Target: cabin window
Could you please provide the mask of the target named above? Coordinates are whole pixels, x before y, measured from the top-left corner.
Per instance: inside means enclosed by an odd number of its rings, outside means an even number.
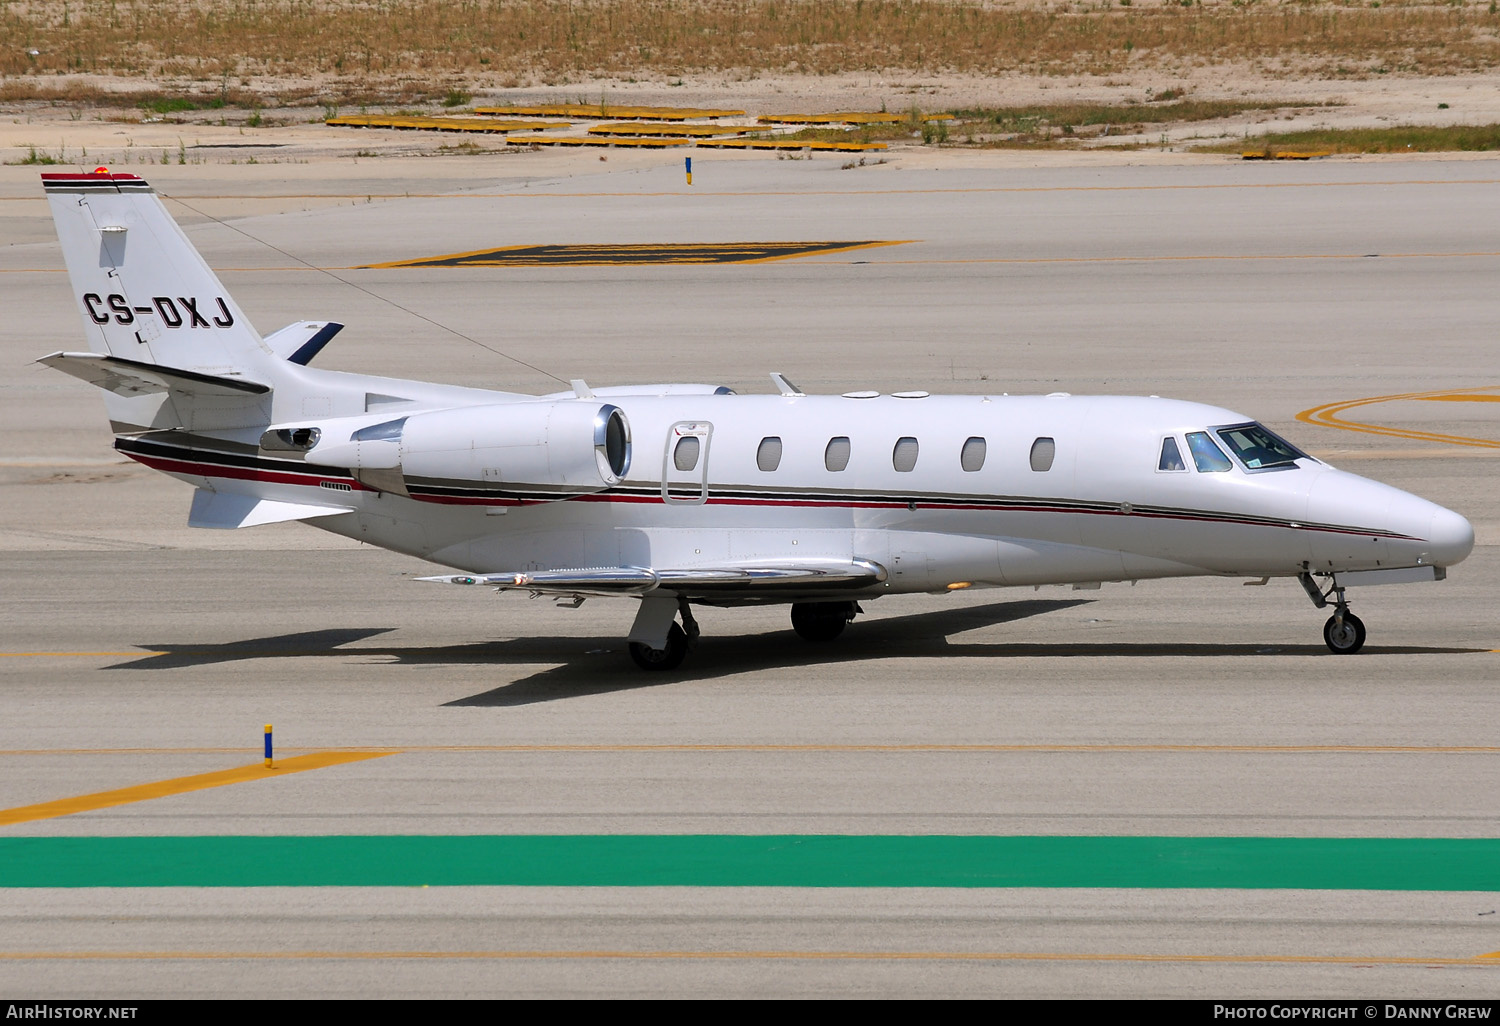
[[[1185,435],[1198,472],[1225,472],[1230,470],[1232,465],[1229,459],[1214,443],[1207,432],[1191,432]]]
[[[1050,470],[1054,462],[1056,449],[1055,440],[1050,437],[1039,437],[1033,442],[1030,452],[1030,465],[1032,470],[1038,472],[1045,472]]]
[[[901,437],[897,442],[893,450],[892,460],[894,469],[899,472],[910,472],[914,470],[919,454],[919,443],[915,437]]]
[[[676,469],[680,471],[687,472],[694,470],[698,462],[700,451],[700,441],[698,437],[692,436],[684,436],[678,440],[673,451],[673,462]]]
[[[982,469],[986,458],[987,444],[984,437],[969,437],[963,445],[961,452],[961,469],[966,472],[977,472]]]
[[[827,470],[837,472],[845,470],[848,464],[850,456],[850,439],[846,436],[838,436],[831,439],[825,449],[825,466]]]
[[[757,449],[756,458],[758,469],[764,472],[771,472],[776,470],[782,457],[783,446],[780,437],[774,436],[769,436],[762,439]]]
[[[1185,472],[1187,469],[1174,436],[1169,436],[1163,439],[1158,466],[1158,471],[1177,472]]]
[[[1295,467],[1295,461],[1307,456],[1287,442],[1257,423],[1252,423],[1220,429],[1216,433],[1246,467],[1253,470],[1277,467]]]

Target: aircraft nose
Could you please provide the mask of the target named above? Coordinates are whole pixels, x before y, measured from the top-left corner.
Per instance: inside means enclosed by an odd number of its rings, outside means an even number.
[[[1460,562],[1471,553],[1474,543],[1474,531],[1469,521],[1461,515],[1445,508],[1437,507],[1432,515],[1428,533],[1430,561],[1433,565],[1444,567]]]

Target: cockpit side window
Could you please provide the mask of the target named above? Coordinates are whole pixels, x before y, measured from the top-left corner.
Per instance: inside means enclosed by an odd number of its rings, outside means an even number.
[[[1228,472],[1232,467],[1231,462],[1215,444],[1208,432],[1187,432],[1186,439],[1198,471],[1206,473],[1215,472]]]
[[[1306,458],[1305,454],[1258,423],[1253,423],[1218,429],[1217,434],[1247,468],[1253,470],[1277,467],[1295,467],[1298,459]]]
[[[1163,439],[1158,467],[1158,471],[1177,472],[1185,472],[1187,469],[1174,436],[1168,436]]]

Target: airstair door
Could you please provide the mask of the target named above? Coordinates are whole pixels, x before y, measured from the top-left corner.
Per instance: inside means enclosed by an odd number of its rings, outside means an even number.
[[[669,429],[664,450],[662,481],[662,492],[665,503],[681,505],[706,503],[708,492],[707,471],[712,430],[712,424],[702,421],[677,422]]]

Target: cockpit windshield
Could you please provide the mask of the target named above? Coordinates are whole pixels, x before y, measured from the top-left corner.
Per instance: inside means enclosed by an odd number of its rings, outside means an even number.
[[[1305,454],[1258,423],[1251,423],[1218,429],[1218,436],[1247,469],[1290,468],[1297,466],[1295,460],[1307,458]]]

